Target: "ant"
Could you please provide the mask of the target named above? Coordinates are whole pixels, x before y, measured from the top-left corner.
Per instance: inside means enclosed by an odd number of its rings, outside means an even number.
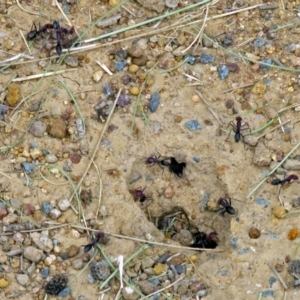
[[[236,125],[233,120],[229,123],[227,127],[231,126],[232,128],[229,133],[227,138],[227,140],[232,131],[236,132],[235,133],[235,142],[239,142],[242,136],[244,140],[244,136],[241,132],[241,131],[246,130],[250,130],[251,133],[251,130],[248,123],[246,123],[242,124],[242,117],[238,116],[237,118],[236,116]]]
[[[186,164],[185,162],[179,163],[178,163],[174,157],[171,157],[170,159],[171,161],[171,165],[170,163],[169,168],[171,173],[175,173],[178,177],[182,177],[183,175],[183,171],[185,167],[186,169]]]
[[[224,197],[225,198],[219,198],[219,200],[217,202],[218,208],[216,208],[216,211],[218,211],[220,216],[221,215],[224,219],[225,212],[231,215],[233,215],[237,212],[235,210],[231,205],[231,198],[228,198],[228,199]]]
[[[27,40],[33,40],[39,36],[43,33],[47,32],[50,28],[55,30],[55,39],[57,40],[56,51],[58,55],[61,55],[62,51],[62,47],[61,42],[63,38],[64,35],[73,34],[75,31],[73,26],[69,30],[65,28],[61,27],[58,21],[54,21],[53,24],[49,23],[45,24],[45,25],[38,29],[37,28],[37,27],[34,22],[31,30],[27,35]]]
[[[207,235],[207,234],[203,232],[199,232],[194,235],[195,242],[189,247],[198,248],[215,249],[218,245],[216,240],[217,232],[213,231]]]
[[[279,197],[280,193],[280,192],[283,186],[287,184],[288,184],[288,185],[293,183],[299,179],[297,175],[293,174],[292,174],[287,177],[281,180],[274,175],[272,175],[276,177],[276,178],[271,181],[271,185],[280,185],[280,188],[278,192],[278,196],[281,203],[280,196]],[[294,180],[293,181],[293,182],[290,181]]]
[[[162,155],[157,156],[153,155],[155,156],[151,156],[146,159],[145,163],[148,165],[152,166],[156,164],[157,164],[161,167],[163,165],[162,161],[163,163],[163,160],[159,160],[159,159],[161,156]]]
[[[98,243],[106,244],[108,240],[107,241],[107,236],[102,232],[98,232],[96,235],[96,236],[92,241],[91,243],[84,246],[84,253],[87,253],[88,252]]]
[[[152,198],[148,197],[144,194],[144,190],[147,188],[145,186],[143,189],[140,186],[139,188],[131,191],[130,192],[133,196],[135,201],[139,200],[141,203],[146,201],[147,200],[151,200],[152,202]]]

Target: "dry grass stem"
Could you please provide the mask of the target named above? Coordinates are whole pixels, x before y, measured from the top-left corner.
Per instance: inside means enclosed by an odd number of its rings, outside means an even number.
[[[106,65],[96,60],[96,62],[105,72],[106,70],[106,74],[107,72],[111,77],[113,74],[108,68]]]
[[[281,276],[273,266],[269,265],[270,268],[276,276],[286,291],[288,288],[285,282]]]
[[[2,171],[0,171],[0,174],[5,177],[9,179],[11,179],[11,177],[6,174]]]
[[[192,42],[187,48],[182,51],[183,54],[185,54],[196,42],[198,46],[200,42],[202,44],[201,42],[202,36],[206,23],[208,15],[209,9],[209,5],[206,5],[206,11],[202,26],[201,27],[201,28],[195,38]],[[195,49],[198,47],[193,48]]]
[[[0,66],[4,65],[15,60],[19,60],[21,58],[25,58],[33,60],[35,58],[32,56],[30,56],[24,53],[19,53],[21,54],[18,54],[10,58],[0,62]],[[19,64],[21,64],[24,62],[19,62]],[[38,59],[37,61],[39,61]]]
[[[103,187],[102,183],[101,174],[102,173],[100,169],[100,172],[99,169],[95,162],[93,161],[95,160],[92,161],[97,173],[99,180],[99,188],[98,203],[96,213],[96,218],[97,220],[101,204],[102,198],[102,193]]]
[[[72,26],[72,23],[71,23],[61,7],[57,0],[55,0],[55,3],[58,8],[65,19],[70,27]]]
[[[168,289],[186,277],[184,275],[180,277],[176,280],[167,286],[160,289],[152,293],[147,295],[147,297],[149,297],[161,292],[167,289]],[[140,300],[143,298],[138,299]]]
[[[56,75],[71,71],[77,71],[77,69],[73,68],[75,69],[58,70],[58,71],[42,73],[34,75],[22,77],[13,79],[12,82],[17,82],[30,80],[35,79],[47,77],[54,75]]]
[[[287,120],[283,122],[278,125],[277,125],[268,131],[264,132],[264,133],[257,137],[257,141],[258,140],[263,137],[267,134],[272,132],[279,128],[280,127],[281,127],[286,124],[290,122],[292,120]]]
[[[237,89],[240,89],[252,86],[256,83],[253,82],[253,83],[243,85],[228,89],[223,91],[225,93],[231,92]]]
[[[68,181],[67,181],[63,183],[56,183],[52,182],[45,177],[43,175],[41,172],[40,168],[39,171],[40,176],[44,179],[44,180],[52,185],[56,186],[60,186],[68,184]]]
[[[19,0],[16,0],[18,7],[25,12],[33,15],[37,15],[40,16],[41,15],[46,16],[46,15],[39,12],[38,13],[29,11],[25,9],[20,5]]]
[[[27,50],[31,56],[32,54],[31,50],[27,42],[27,40],[24,35],[22,31],[20,29],[19,31],[21,36],[26,46]]]
[[[69,200],[72,201],[73,198],[77,190],[78,190],[87,174],[98,150],[103,137],[105,132],[106,132],[107,128],[113,113],[114,112],[117,101],[120,95],[122,90],[120,88],[116,97],[113,105],[109,115],[106,121],[105,125],[99,138],[96,145],[93,153],[87,167],[77,186],[74,191]]]
[[[210,111],[214,117],[215,117],[217,121],[220,126],[224,126],[223,125],[219,118],[217,114],[212,108],[209,104],[207,100],[205,99],[200,91],[196,89],[196,92],[199,96]]]
[[[105,232],[104,233],[106,234],[114,237],[131,240],[133,241],[140,242],[147,244],[150,244],[159,246],[163,246],[167,248],[175,248],[183,250],[203,251],[210,252],[223,252],[226,250],[221,248],[213,249],[198,248],[188,247],[170,244],[163,243],[150,241],[142,239],[116,234]],[[70,225],[74,228],[86,230],[94,232],[98,232],[100,230],[97,230],[76,225]]]

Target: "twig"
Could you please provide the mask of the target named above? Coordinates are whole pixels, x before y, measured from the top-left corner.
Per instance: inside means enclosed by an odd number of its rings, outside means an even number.
[[[281,283],[285,290],[289,289],[288,288],[286,284],[281,276],[273,266],[269,265],[270,268],[277,277]]]
[[[4,173],[5,172],[0,171],[0,174],[5,177],[9,179],[10,179],[12,178]]]
[[[185,278],[184,274],[183,276],[180,277],[175,281],[167,286],[156,291],[152,293],[147,295],[147,297],[149,297],[161,292],[165,290],[170,288],[170,287],[174,285],[178,282]]]
[[[148,244],[150,244],[167,247],[189,250],[199,251],[216,252],[221,252],[226,251],[223,249],[215,249],[197,248],[181,246],[170,244],[162,243],[151,241],[146,240],[132,237],[127,237],[127,236],[110,233],[105,232],[105,234],[115,237],[125,239],[131,240]],[[79,229],[85,230],[87,231],[98,232],[99,230],[88,228],[76,225],[70,225],[73,227]]]
[[[223,93],[225,93],[233,91],[237,89],[248,87],[252,86],[256,83],[249,83],[251,84],[247,84],[243,85],[228,89],[223,91]]]
[[[186,53],[197,41],[197,45],[201,40],[201,39],[204,29],[207,19],[209,10],[209,5],[206,5],[206,11],[202,26],[195,38],[192,42],[187,48],[180,52],[184,53],[182,54]]]
[[[96,63],[101,67],[111,76],[114,74],[108,69],[106,65],[96,60]]]
[[[72,26],[72,24],[69,20],[67,16],[65,14],[63,10],[57,1],[58,0],[55,0],[56,5],[60,11],[61,13],[64,17],[70,27]]]
[[[31,50],[24,35],[22,31],[20,29],[19,31],[25,44],[27,49],[30,54],[31,56],[32,54]]]
[[[16,0],[17,4],[21,10],[22,10],[27,13],[40,16],[40,15],[47,16],[44,14],[39,12],[39,13],[29,11],[25,9],[20,5],[19,0]]]
[[[222,126],[223,125],[219,118],[217,114],[211,107],[208,103],[209,102],[205,99],[200,91],[196,89],[196,92],[205,104],[212,114],[216,119],[220,126]]]
[[[270,171],[269,175],[264,178],[248,195],[246,199],[250,198],[254,193],[255,192],[260,188],[263,183],[267,180],[268,176],[272,175],[289,157],[300,145],[300,141],[283,159],[279,164]]]
[[[12,57],[0,62],[0,65],[7,64],[5,63],[11,62],[15,60],[17,60],[21,58],[25,58],[33,60],[35,58],[32,56],[30,56],[24,53],[20,53]],[[23,61],[22,63],[24,63]]]
[[[117,95],[113,105],[111,109],[110,113],[106,121],[105,125],[99,138],[99,140],[98,140],[93,153],[86,169],[83,175],[76,186],[74,191],[69,200],[72,201],[73,198],[83,181],[87,174],[98,150],[104,134],[107,128],[113,113],[118,99],[120,95],[122,90],[120,88],[119,91]]]
[[[99,188],[98,203],[96,212],[95,216],[97,220],[98,217],[99,211],[101,205],[102,197],[102,190],[103,188],[101,176],[101,172],[100,172],[98,167],[94,161],[94,160],[92,161],[93,163],[99,178]]]
[[[52,72],[42,73],[34,75],[22,77],[13,79],[12,82],[17,82],[29,80],[45,77],[46,77],[50,76],[64,73],[70,71],[75,71],[78,69],[75,69],[71,68],[73,69],[60,70]]]

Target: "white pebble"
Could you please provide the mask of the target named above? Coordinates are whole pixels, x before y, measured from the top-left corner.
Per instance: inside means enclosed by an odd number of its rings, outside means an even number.
[[[58,204],[59,209],[63,211],[67,210],[71,204],[70,205],[70,201],[66,199],[63,199],[59,201]]]

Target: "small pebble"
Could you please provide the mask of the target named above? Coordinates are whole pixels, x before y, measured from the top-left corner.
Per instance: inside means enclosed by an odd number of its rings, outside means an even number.
[[[46,214],[49,214],[53,208],[53,207],[50,203],[46,202],[42,202],[41,206],[41,210]]]
[[[276,206],[272,208],[272,211],[275,217],[279,219],[281,219],[285,216],[287,212],[285,208],[282,206]]]
[[[185,56],[184,59],[186,62],[192,65],[194,65],[196,61],[196,58],[193,56],[189,54]]]
[[[172,199],[174,197],[175,193],[175,192],[172,186],[169,186],[165,189],[164,194],[165,198],[170,199]]]
[[[60,210],[58,209],[52,209],[49,214],[49,216],[51,219],[55,219],[59,218],[62,214]]]
[[[35,165],[32,163],[26,162],[22,162],[21,165],[23,169],[26,174],[31,174],[35,169]]]
[[[104,260],[101,260],[95,263],[92,263],[90,267],[92,276],[96,280],[104,281],[105,280],[109,277],[111,273],[108,263]]]
[[[24,257],[30,261],[35,262],[39,262],[44,255],[43,251],[36,248],[37,247],[30,246],[28,246],[24,248],[24,254],[23,252]]]
[[[127,64],[125,61],[116,61],[115,64],[115,68],[117,72],[119,72],[123,70]]]
[[[151,112],[155,112],[159,106],[160,102],[160,94],[157,92],[155,92],[151,97],[149,104],[149,108]]]
[[[160,263],[156,265],[155,265],[153,269],[153,273],[156,275],[160,275],[167,271],[168,270],[168,266],[166,264],[162,264]]]
[[[129,73],[134,74],[139,70],[139,66],[138,66],[134,64],[133,64],[131,65],[130,65],[128,69]]]
[[[147,281],[142,281],[138,282],[139,287],[142,293],[146,295],[148,295],[154,293],[158,288],[154,285]]]
[[[132,175],[132,176],[129,180],[129,184],[132,184],[136,182],[142,178],[143,177],[141,173],[137,172]]]
[[[192,101],[195,103],[201,102],[199,101],[201,100],[199,96],[195,94],[195,95],[192,96]]]
[[[270,204],[269,201],[268,201],[265,199],[260,197],[256,197],[258,198],[255,198],[255,202],[259,205],[264,206],[268,206]]]
[[[227,66],[226,65],[222,65],[218,67],[218,73],[221,80],[225,80],[228,76],[229,74],[229,70]]]
[[[269,69],[270,69],[272,64],[272,59],[270,58],[268,58],[266,59],[260,63],[260,68]]]
[[[1,278],[0,281],[0,288],[2,289],[6,288],[9,284],[9,282],[3,278]]]
[[[76,57],[70,56],[66,56],[64,59],[64,61],[66,64],[67,65],[74,68],[77,67],[78,67],[78,58]]]
[[[92,77],[94,81],[95,83],[96,81],[96,83],[100,81],[103,75],[103,71],[102,70],[98,70],[100,71],[95,72]]]
[[[71,204],[69,200],[67,199],[63,199],[59,201],[58,204],[59,209],[63,211],[67,210],[70,206]]]
[[[109,82],[105,82],[102,87],[103,92],[107,98],[113,96],[114,94],[114,92],[110,83]]]
[[[29,130],[29,131],[33,136],[38,137],[43,137],[45,133],[47,128],[47,124],[46,124],[41,121],[35,121],[31,126]]]
[[[250,228],[248,233],[250,238],[252,239],[256,239],[260,237],[260,231],[259,229],[255,227],[252,227]]]
[[[214,56],[207,54],[202,54],[200,58],[200,63],[205,64],[213,63],[215,59]]]
[[[29,276],[26,274],[17,274],[16,277],[17,280],[20,285],[25,286],[29,281]]]
[[[265,39],[261,37],[258,37],[254,42],[254,46],[258,48],[262,47],[265,43]]]
[[[232,45],[234,41],[231,35],[227,34],[226,34],[224,38],[221,39],[221,42],[222,46],[227,47],[231,46]]]
[[[174,9],[175,8],[177,8],[179,1],[180,0],[165,0],[165,3],[166,7]]]
[[[131,87],[129,90],[130,94],[134,96],[140,95],[139,94],[140,91],[138,87]]]
[[[287,160],[284,164],[284,166],[283,164],[284,169],[289,170],[300,170],[300,161],[296,159],[287,159]]]
[[[73,257],[75,256],[79,253],[80,249],[80,248],[75,245],[72,245],[68,248],[67,252],[69,257]]]
[[[21,89],[19,84],[15,83],[11,83],[7,88],[8,92],[6,96],[6,101],[9,106],[15,106],[18,104],[22,97],[21,94]]]
[[[191,121],[187,121],[185,124],[185,126],[188,130],[192,131],[196,131],[202,129],[202,128],[200,124],[197,120],[189,120]]]
[[[194,156],[193,159],[196,163],[199,163],[200,161],[200,157],[196,156]]]
[[[126,94],[122,93],[122,95],[121,93],[117,101],[117,105],[122,106],[120,107],[124,107],[130,104],[131,100],[129,96]]]
[[[48,153],[45,157],[46,162],[51,163],[55,163],[59,160],[58,159],[55,155],[50,153],[49,155]]]
[[[84,263],[82,259],[80,258],[76,258],[78,259],[74,259],[72,262],[72,266],[75,270],[79,270],[83,268],[84,267]]]
[[[143,56],[144,52],[142,48],[137,44],[132,44],[130,48],[128,50],[128,54],[132,57],[138,58],[142,56]]]
[[[45,267],[40,270],[40,274],[43,279],[45,279],[49,276],[50,270],[48,267]]]
[[[50,125],[50,127],[49,134],[53,137],[60,139],[62,139],[66,137],[67,133],[67,127],[64,121],[60,118],[56,119],[53,119]]]

